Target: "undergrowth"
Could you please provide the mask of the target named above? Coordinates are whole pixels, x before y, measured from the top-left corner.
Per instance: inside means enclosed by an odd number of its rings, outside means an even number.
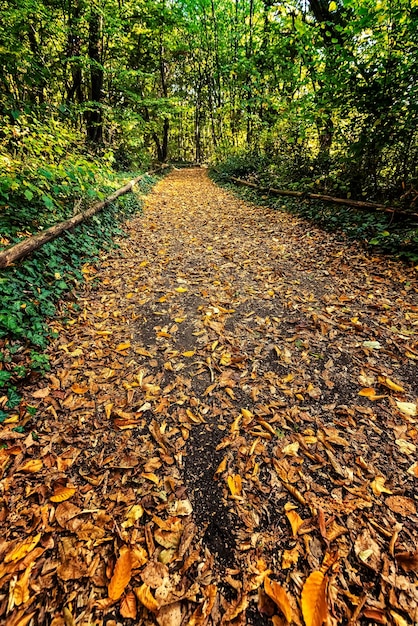
[[[121,197],[88,220],[38,249],[20,263],[0,271],[0,423],[13,418],[9,415],[18,409],[22,411],[19,389],[21,385],[49,370],[48,358],[43,352],[52,333],[48,322],[56,313],[58,301],[62,299],[75,300],[71,304],[73,309],[77,307],[76,300],[72,292],[83,280],[83,265],[87,262],[94,263],[101,251],[110,249],[115,246],[114,237],[125,235],[121,223],[141,210],[140,193],[146,194],[157,180],[147,174],[136,187],[136,193],[130,193]],[[20,199],[10,192],[8,205],[1,215],[1,230],[4,244],[14,242],[22,235],[50,225],[50,212],[43,216],[42,205],[49,209],[39,193],[38,202],[20,210],[16,216],[9,208]],[[114,174],[111,181],[101,185],[95,194],[96,198],[104,197],[127,182],[133,175]],[[54,223],[68,216],[69,207],[55,203]],[[32,411],[30,407],[25,407],[24,411]],[[23,234],[21,224],[26,224]]]
[[[270,195],[248,187],[241,187],[229,182],[231,176],[247,179],[262,185],[258,179],[258,172],[262,157],[259,162],[255,163],[250,159],[231,159],[211,170],[210,175],[216,182],[228,188],[240,196],[251,201],[304,217],[326,230],[343,232],[349,239],[356,240],[376,251],[414,263],[418,263],[418,224],[411,219],[377,211],[357,210],[353,208],[312,200]]]

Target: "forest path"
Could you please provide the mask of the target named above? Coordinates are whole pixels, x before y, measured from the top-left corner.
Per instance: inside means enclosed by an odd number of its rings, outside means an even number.
[[[338,235],[323,232],[302,219],[244,202],[211,182],[203,169],[173,171],[152,190],[143,215],[126,225],[129,236],[96,267],[83,268],[88,282],[67,325],[57,324],[58,338],[50,348],[52,368],[47,385],[27,395],[28,403],[40,405],[34,426],[36,438],[8,431],[15,447],[3,478],[6,536],[0,548],[6,559],[0,574],[0,618],[15,626],[32,613],[37,624],[158,624],[162,626],[236,624],[301,624],[316,612],[318,625],[329,608],[329,624],[382,623],[405,624],[418,621],[417,564],[417,465],[416,461],[417,339],[416,273],[401,264],[367,254]]]

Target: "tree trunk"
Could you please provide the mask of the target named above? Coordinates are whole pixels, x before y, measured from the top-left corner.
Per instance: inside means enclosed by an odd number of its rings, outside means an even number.
[[[90,72],[91,86],[90,99],[92,102],[91,109],[87,114],[87,136],[90,141],[95,144],[101,144],[103,140],[103,125],[101,105],[103,82],[103,68],[101,64],[101,18],[98,12],[92,7],[89,23],[89,45],[88,49],[90,61]]]

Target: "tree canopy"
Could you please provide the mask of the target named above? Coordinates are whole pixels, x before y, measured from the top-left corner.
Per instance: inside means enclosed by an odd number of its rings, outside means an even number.
[[[161,161],[174,160],[218,161],[234,155],[248,155],[266,160],[269,169],[288,182],[307,179],[318,188],[334,188],[344,194],[372,198],[399,197],[412,192],[417,176],[418,0],[290,0],[282,3],[271,0],[68,0],[3,0],[0,30],[0,78],[1,146],[3,163],[33,153],[57,160],[76,145],[83,151],[83,142],[98,152],[109,155],[124,167],[156,157]]]

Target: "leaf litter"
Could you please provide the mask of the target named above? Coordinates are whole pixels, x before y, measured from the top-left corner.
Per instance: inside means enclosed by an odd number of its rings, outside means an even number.
[[[66,321],[52,322],[58,336],[49,349],[52,366],[48,379],[29,389],[17,415],[1,429],[1,458],[0,621],[15,626],[30,624],[156,624],[163,626],[232,624],[412,624],[418,621],[417,479],[418,318],[416,269],[371,255],[336,234],[325,233],[300,218],[249,204],[214,186],[203,169],[173,171],[149,196],[144,216],[127,224],[128,238],[120,240],[120,250],[104,254],[99,265],[85,265],[86,286],[68,306]],[[36,417],[28,418],[25,403],[39,407]],[[26,434],[13,429],[24,421]]]

